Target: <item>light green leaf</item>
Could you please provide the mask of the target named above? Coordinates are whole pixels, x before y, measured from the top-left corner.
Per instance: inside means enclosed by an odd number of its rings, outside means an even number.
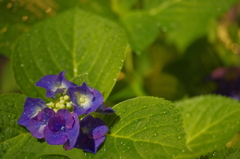
[[[20,94],[10,94],[6,95],[1,95],[0,98],[0,114],[1,118],[0,123],[0,158],[3,159],[11,159],[30,158],[34,158],[37,154],[38,153],[42,151],[45,145],[40,142],[29,133],[26,129],[21,126],[17,124],[17,120],[18,120],[21,114],[23,109],[23,105],[25,100],[25,96]]]
[[[121,19],[122,22],[125,27],[128,37],[128,39],[132,49],[137,52],[139,52],[139,53],[145,49],[155,40],[158,35],[159,30],[156,24],[156,20],[151,16],[144,12],[137,11],[139,12],[133,12],[128,14]]]
[[[158,19],[158,22],[162,31],[167,33],[168,40],[176,44],[180,50],[183,50],[196,39],[206,35],[209,23],[212,18],[217,18],[228,10],[236,3],[239,1],[235,0],[210,0],[212,1],[206,0],[195,0],[197,1],[189,0],[166,0],[168,1],[159,0],[158,6],[155,0],[153,5],[147,5],[152,7],[147,8],[150,14]],[[147,1],[149,0],[144,0]]]
[[[83,74],[73,77],[74,78],[70,81],[78,85],[82,85],[83,82],[86,82],[90,87],[90,84],[88,78],[88,73],[83,73]]]
[[[35,84],[42,76],[50,74],[57,74],[62,71],[66,71],[66,78],[69,80],[76,76],[87,72],[90,85],[100,91],[106,99],[115,83],[118,75],[122,67],[125,56],[125,52],[127,44],[124,32],[118,25],[110,21],[84,11],[75,8],[73,9],[58,15],[53,18],[45,20],[34,27],[20,38],[19,39],[14,50],[13,57],[13,68],[16,81],[20,88],[27,96],[34,97],[40,97],[44,98],[45,94],[45,89],[34,86]]]
[[[109,126],[110,130],[109,134],[107,134],[106,140],[104,144],[97,153],[98,154],[93,155],[89,153],[85,154],[90,158],[121,158],[128,159],[154,158],[169,159],[176,155],[185,148],[185,143],[184,132],[182,126],[182,120],[178,112],[178,111],[172,103],[163,99],[156,98],[152,97],[140,97],[131,99],[118,104],[113,107],[117,114],[106,116],[105,119],[105,123]]]
[[[183,153],[179,156],[175,157],[178,158],[184,159],[191,158],[195,158],[201,155],[204,155],[215,150],[219,150],[224,147],[239,130],[240,128],[240,115],[239,117],[240,109],[240,103],[237,101],[226,97],[214,95],[205,95],[207,96],[202,96],[189,99],[182,101],[176,103],[177,107],[179,110],[183,117],[183,125],[185,129],[186,133],[186,142],[188,147],[190,151]]]

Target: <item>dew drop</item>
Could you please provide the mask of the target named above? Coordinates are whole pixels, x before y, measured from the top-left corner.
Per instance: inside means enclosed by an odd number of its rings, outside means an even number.
[[[168,27],[162,26],[161,29],[163,32],[167,32],[168,29],[166,28]]]
[[[188,113],[184,116],[186,116],[186,118],[190,118],[191,115]]]
[[[158,21],[156,24],[157,27],[160,27],[161,25],[160,21],[159,23]]]

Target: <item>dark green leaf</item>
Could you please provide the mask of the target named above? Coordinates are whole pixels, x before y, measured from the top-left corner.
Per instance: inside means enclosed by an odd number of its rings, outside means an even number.
[[[154,158],[169,159],[176,155],[185,148],[185,143],[184,134],[182,126],[182,120],[178,112],[178,111],[172,103],[163,99],[156,98],[152,97],[140,97],[132,99],[123,102],[113,107],[117,114],[106,116],[105,119],[106,124],[110,127],[110,131],[103,146],[94,156],[87,152],[87,156],[90,158],[131,158],[135,159],[148,158]]]
[[[52,19],[48,19],[38,24],[20,38],[14,50],[13,57],[13,68],[16,81],[22,91],[27,95],[31,97],[44,97],[46,92],[42,88],[34,87],[35,83],[43,76],[49,74],[57,74],[62,71],[66,71],[66,78],[70,80],[74,77],[87,72],[90,85],[100,91],[106,99],[115,83],[118,75],[122,67],[125,56],[125,51],[127,45],[124,32],[118,25],[110,21],[75,8],[73,9],[58,15]]]
[[[23,109],[23,105],[25,100],[25,96],[20,94],[10,94],[8,95],[4,95],[0,96],[0,114],[1,118],[0,123],[0,158],[5,159],[11,159],[30,158],[34,158],[38,153],[42,151],[45,145],[46,144],[43,144],[35,138],[23,127],[17,124],[17,120],[18,120],[21,114]]]
[[[121,19],[124,26],[128,34],[128,39],[132,49],[137,52],[141,52],[142,51],[147,47],[155,40],[158,35],[159,30],[156,24],[156,20],[151,16],[144,12],[133,12],[128,14]]]

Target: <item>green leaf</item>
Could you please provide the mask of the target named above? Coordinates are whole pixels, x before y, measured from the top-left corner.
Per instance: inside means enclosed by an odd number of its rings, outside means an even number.
[[[79,158],[83,159],[85,158],[85,154],[84,154],[83,150],[75,148],[67,151],[65,149],[64,151],[63,145],[50,145],[46,144],[45,148],[42,152],[38,154],[39,158],[39,159],[43,156],[47,157],[50,156],[57,155],[66,156],[71,159],[79,159]]]
[[[226,97],[214,95],[205,95],[207,96],[202,96],[189,99],[182,101],[176,103],[177,107],[182,115],[183,117],[183,125],[185,129],[186,133],[186,142],[188,147],[190,151],[183,153],[175,158],[179,158],[185,159],[189,158],[195,158],[201,155],[204,155],[215,150],[219,150],[223,147],[225,147],[226,143],[231,140],[232,137],[239,131],[240,127],[240,115],[239,117],[240,109],[240,103],[237,101]]]
[[[83,82],[86,82],[90,87],[90,84],[88,78],[88,73],[83,73],[83,74],[73,77],[74,78],[70,81],[78,85],[82,85]]]
[[[25,100],[25,96],[20,94],[10,94],[6,95],[1,95],[0,98],[0,114],[1,118],[0,123],[0,157],[1,159],[5,159],[16,158],[16,159],[23,158],[34,158],[37,154],[38,153],[42,151],[44,147],[44,144],[42,144],[35,138],[23,127],[17,124],[17,120],[18,120],[21,114],[23,109],[23,105]]]
[[[69,157],[61,155],[44,155],[37,158],[38,159],[71,159]]]
[[[17,43],[13,53],[13,68],[16,81],[20,88],[27,96],[34,97],[40,97],[44,98],[45,94],[45,89],[34,86],[35,84],[42,76],[50,74],[57,74],[62,71],[66,71],[66,78],[70,80],[74,77],[87,72],[90,85],[100,91],[106,99],[115,83],[118,75],[122,67],[125,56],[125,52],[127,44],[124,32],[119,26],[112,22],[87,12],[82,11],[77,8],[73,9],[46,20],[38,24],[20,38]]]
[[[239,159],[240,157],[240,149],[238,148],[224,148],[218,151],[214,151],[210,153],[207,154],[207,155],[199,157],[199,159]]]
[[[201,0],[197,1],[189,0],[171,0],[167,1],[159,0],[158,6],[155,0],[153,5],[147,5],[152,7],[147,8],[150,14],[158,19],[158,22],[162,31],[167,33],[168,40],[176,44],[180,50],[183,50],[196,39],[206,35],[209,23],[212,18],[217,18],[228,10],[236,3],[239,1],[235,0],[210,0],[212,1],[206,0]],[[144,0],[147,1],[149,0]]]
[[[141,52],[142,51],[152,43],[157,38],[159,30],[156,24],[156,20],[151,16],[148,14],[144,12],[137,11],[128,14],[121,19],[122,22],[125,27],[128,37],[128,39],[132,49],[137,52]]]
[[[169,159],[176,155],[185,148],[185,143],[184,132],[182,126],[182,120],[178,112],[178,111],[172,103],[163,99],[156,98],[152,97],[139,97],[137,98],[131,99],[118,104],[113,107],[117,114],[105,116],[105,123],[109,126],[110,130],[110,134],[107,134],[106,140],[102,148],[94,155],[87,153],[87,157],[92,158],[140,158],[154,158]]]
[[[125,14],[131,10],[133,7],[135,3],[136,5],[137,0],[111,0],[111,6],[114,11],[120,15],[120,16]]]

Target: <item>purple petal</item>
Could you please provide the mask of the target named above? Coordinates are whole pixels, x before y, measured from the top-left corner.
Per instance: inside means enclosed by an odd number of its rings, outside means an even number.
[[[54,116],[54,114],[55,114],[53,110],[49,108],[44,108],[43,110],[39,112],[37,116],[31,119],[30,120],[28,125],[27,128],[34,137],[39,138],[43,138],[44,135],[43,134],[44,129],[48,122],[50,118]]]
[[[60,133],[55,133],[50,130],[48,126],[49,125],[47,125],[44,130],[44,137],[47,143],[51,145],[61,145],[65,143],[66,141],[67,143],[68,138],[66,134],[61,131]]]
[[[91,153],[96,153],[98,149],[98,148],[104,141],[106,137],[104,136],[98,139],[94,140],[95,144],[94,142],[95,146],[94,151]]]
[[[79,148],[89,152],[96,153],[96,152],[98,148],[105,139],[105,135],[108,130],[107,126],[106,126],[102,120],[97,118],[93,118],[93,117],[89,115],[82,119],[82,120],[80,123],[80,131],[79,136],[75,145],[76,148]]]
[[[82,149],[86,151],[88,151],[94,153],[96,152],[95,148],[95,144],[94,139],[89,139],[87,135],[86,135],[80,131],[80,132],[75,145],[74,147],[77,148]]]
[[[71,115],[73,118],[75,122],[74,123],[73,127],[70,129],[66,129],[66,133],[68,136],[68,140],[64,145],[65,150],[69,150],[73,148],[77,140],[79,134],[80,126],[78,116],[76,113],[71,113]]]
[[[80,134],[74,147],[76,148],[80,148],[81,149],[92,153],[96,153],[98,149],[98,148],[104,141],[106,137],[103,137],[99,139],[96,139],[96,140],[88,138],[88,136],[84,134],[81,131]]]
[[[105,125],[101,125],[103,126],[99,126],[93,129],[92,133],[93,139],[99,139],[103,137],[108,131],[108,127]]]
[[[65,122],[66,124],[64,117],[60,116],[55,116],[53,117],[49,120],[48,125],[49,130],[53,133],[62,133],[60,132],[64,131],[65,127]]]
[[[68,129],[72,129],[73,125],[75,121],[75,120],[72,115],[69,111],[70,110],[65,109],[62,109],[58,110],[58,111],[56,115],[58,116],[62,116],[65,120],[66,124],[65,122],[65,127]]]
[[[71,87],[68,89],[68,93],[70,97],[70,99],[74,104],[74,113],[75,111],[78,115],[87,114],[88,114],[94,111],[99,107],[100,107],[103,102],[103,98],[102,94],[98,91],[90,87],[87,87],[86,83],[85,82],[80,86],[75,87]]]
[[[33,98],[27,97],[25,102],[24,105],[24,110],[19,120],[18,119],[18,124],[25,126],[27,126],[29,122],[29,120],[37,115],[39,111],[40,111],[44,108],[46,107],[46,103],[41,99],[37,98]]]
[[[106,115],[110,114],[115,113],[115,110],[110,107],[106,107],[103,103],[96,111],[96,112],[104,114],[108,114]]]
[[[36,86],[39,86],[45,88],[47,90],[46,97],[50,97],[54,98],[56,94],[63,93],[67,88],[77,86],[76,84],[72,83],[64,78],[64,75],[65,71],[63,71],[57,75],[47,75],[42,77],[36,84]]]

